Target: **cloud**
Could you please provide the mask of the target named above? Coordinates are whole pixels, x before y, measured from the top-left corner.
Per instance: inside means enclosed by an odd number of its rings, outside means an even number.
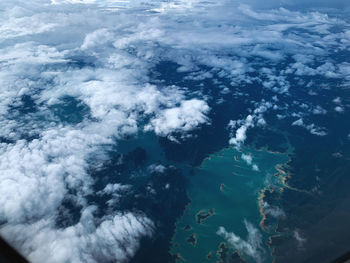
[[[292,126],[299,126],[304,128],[310,132],[312,134],[319,136],[326,136],[327,134],[327,132],[322,127],[318,127],[314,124],[313,123],[308,125],[304,124],[304,122],[302,118],[300,118],[292,123]]]
[[[252,258],[257,262],[262,262],[263,258],[262,241],[262,236],[258,229],[253,226],[252,224],[245,220],[244,223],[248,233],[247,240],[243,240],[242,238],[231,232],[227,232],[224,227],[220,227],[217,234],[227,240],[228,243],[232,246],[239,252]]]
[[[123,185],[119,183],[113,184],[110,183],[106,185],[105,188],[97,192],[96,194],[102,196],[110,195],[111,197],[106,203],[109,207],[115,206],[113,207],[117,206],[118,203],[120,198],[132,188],[132,186],[130,185]]]
[[[337,112],[341,112],[340,113],[344,111],[344,108],[340,106],[337,106],[333,109]]]
[[[251,154],[242,154],[241,156],[242,160],[243,160],[250,166],[251,166],[254,171],[259,171],[259,166],[258,168],[257,164],[253,163],[253,159]]]
[[[342,101],[340,97],[337,97],[331,101],[335,104],[337,105],[334,107],[334,111],[339,112],[337,113],[342,113],[344,111],[344,107]]]
[[[83,211],[79,222],[75,225],[62,229],[55,229],[52,220],[48,219],[43,219],[31,224],[8,224],[1,228],[1,234],[5,236],[10,236],[9,240],[33,262],[44,262],[48,259],[52,262],[95,262],[108,261],[127,262],[139,246],[139,237],[151,234],[153,223],[147,218],[140,216],[137,217],[131,213],[123,214],[119,214],[97,221],[93,214],[97,207],[89,206]]]
[[[154,165],[150,165],[149,168],[149,169],[151,172],[164,173],[164,172],[166,169],[166,167],[164,165],[160,164],[152,164]]]
[[[340,97],[336,97],[336,98],[332,100],[335,104],[341,104],[341,98]]]
[[[115,38],[114,37],[108,30],[109,29],[99,29],[95,31],[86,35],[83,44],[82,43],[81,48],[82,50],[86,50],[100,46],[105,44]]]
[[[246,0],[242,1],[238,1],[238,2],[248,4],[254,6],[258,8],[280,8],[278,7],[294,8],[298,9],[310,7],[316,8],[317,7],[336,8],[340,8],[349,7],[349,3],[345,0],[337,0],[331,3],[329,1],[325,0],[311,0],[306,2],[301,0],[269,0],[262,2],[255,0]]]
[[[180,10],[199,7],[203,6],[202,1],[198,0],[191,0],[183,1],[185,0],[167,1],[167,2],[156,0],[151,0],[146,2],[142,1],[137,1],[123,0],[119,1],[113,0],[51,0],[51,4],[63,4],[67,3],[80,4],[96,4],[100,6],[109,7],[138,7],[142,6],[152,8],[156,11],[160,12],[164,12],[170,9],[180,9]],[[260,8],[277,8],[282,6],[287,7],[301,8],[308,7],[326,7],[341,8],[349,6],[349,3],[345,0],[336,0],[330,4],[327,0],[311,0],[305,3],[305,1],[297,0],[291,1],[293,0],[268,0],[263,2],[255,0],[238,0],[230,1],[222,1],[226,4],[232,6],[236,6],[242,4],[246,4]],[[216,1],[206,1],[205,5],[217,5]]]
[[[304,238],[300,232],[301,231],[297,229],[293,231],[293,236],[297,242],[299,248],[303,248],[304,245],[307,240],[305,237]]]
[[[190,100],[186,100],[181,102],[180,106],[172,108],[167,109],[163,111],[157,116],[150,121],[150,124],[145,126],[145,130],[148,131],[153,129],[158,135],[163,136],[176,132],[180,132],[180,133],[189,131],[200,125],[208,122],[208,119],[205,114],[209,111],[209,107],[204,101],[196,99],[192,99]]]
[[[252,156],[249,154],[242,154],[241,157],[248,165],[252,165]]]
[[[322,115],[327,113],[327,111],[320,106],[318,105],[312,110],[313,114],[318,114]]]
[[[244,122],[242,126],[241,126],[236,130],[235,137],[231,138],[229,141],[229,143],[234,145],[238,147],[245,141],[247,136],[246,135],[247,129],[251,127],[254,127],[253,118],[253,116],[249,115],[248,115]]]
[[[272,206],[266,202],[263,202],[262,205],[262,209],[263,207],[264,214],[269,215],[275,218],[285,218],[286,216],[285,212],[280,208],[276,206]]]
[[[256,108],[253,112],[253,114],[249,114],[245,119],[234,121],[231,120],[228,126],[231,130],[237,128],[235,127],[239,125],[241,126],[236,129],[235,136],[230,137],[229,144],[230,144],[234,145],[239,148],[244,142],[246,140],[247,136],[246,134],[248,129],[257,126],[263,126],[267,123],[266,122],[263,117],[263,113],[264,113],[274,105],[270,102],[262,101],[258,103]]]

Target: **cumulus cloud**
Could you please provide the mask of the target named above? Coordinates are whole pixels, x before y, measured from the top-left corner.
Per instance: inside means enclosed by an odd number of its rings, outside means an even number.
[[[104,194],[111,194],[125,191],[129,189],[130,189],[131,186],[129,185],[122,185],[118,183],[116,184],[107,184],[104,189],[99,192],[99,193]]]
[[[257,164],[253,163],[253,158],[251,154],[242,154],[241,156],[242,160],[243,160],[250,166],[251,166],[254,171],[259,171],[259,168]]]
[[[242,125],[237,129],[234,137],[229,140],[229,143],[234,145],[237,147],[239,147],[245,141],[247,136],[246,135],[247,129],[251,127],[254,127],[253,116],[249,114],[243,122],[243,125]],[[234,126],[230,126],[232,127],[236,126],[234,122]]]
[[[327,135],[327,133],[324,128],[320,127],[317,127],[314,123],[306,125],[303,120],[304,119],[300,118],[292,123],[292,126],[299,126],[304,128],[310,132],[312,134],[319,136],[323,136]]]
[[[150,124],[145,126],[145,130],[154,130],[158,135],[163,136],[176,132],[186,132],[193,129],[201,124],[207,123],[209,121],[205,114],[209,111],[209,107],[205,101],[195,99],[188,100],[182,101],[178,107],[170,108],[163,111],[157,116],[151,120]]]
[[[151,172],[164,173],[164,172],[166,169],[166,167],[164,165],[160,164],[152,164],[154,165],[150,165],[149,168]]]
[[[341,103],[342,102],[340,97],[337,97],[331,101],[335,102],[333,103],[340,105]]]
[[[95,47],[103,45],[110,41],[112,41],[114,38],[113,34],[112,34],[107,30],[109,29],[102,28],[104,29],[99,29],[93,32],[86,35],[83,44],[81,45],[81,49],[84,50],[90,49]]]
[[[119,183],[113,184],[110,183],[106,185],[104,189],[101,190],[96,193],[97,195],[104,196],[108,195],[111,197],[110,198],[106,203],[109,207],[115,206],[113,207],[117,206],[118,203],[120,198],[132,188],[132,186],[130,185],[123,185]]]
[[[339,97],[334,98],[332,101],[332,102],[337,105],[334,107],[334,111],[339,112],[337,113],[342,113],[344,111],[344,107],[342,101],[343,100]]]
[[[252,224],[245,220],[244,223],[248,233],[247,240],[245,240],[235,234],[231,232],[226,231],[225,227],[220,227],[217,234],[227,240],[230,245],[239,252],[250,257],[256,261],[254,262],[262,262],[263,258],[262,241],[262,236],[258,229],[253,226]]]
[[[337,112],[341,112],[340,113],[344,111],[344,108],[340,106],[337,106],[333,109]]]
[[[249,165],[252,165],[252,156],[249,154],[242,154],[241,158]]]
[[[249,114],[245,119],[234,121],[231,120],[228,126],[230,129],[234,129],[238,126],[239,126],[236,130],[235,135],[230,138],[229,143],[233,145],[238,148],[243,144],[247,137],[246,133],[249,128],[252,128],[256,126],[263,126],[267,123],[266,122],[263,117],[263,113],[264,113],[274,105],[270,102],[263,101],[259,103],[258,103],[257,107],[253,112],[253,114]]]
[[[75,225],[62,229],[57,229],[52,225],[52,221],[48,219],[42,219],[32,224],[7,224],[0,230],[1,234],[7,236],[9,240],[33,262],[44,262],[49,259],[52,262],[95,262],[108,261],[127,262],[138,247],[140,236],[150,235],[152,230],[153,224],[149,219],[129,213],[125,214],[117,214],[104,219],[99,224],[93,213],[97,207],[89,206],[83,211],[79,222]]]
[[[322,114],[322,115],[327,113],[327,111],[320,106],[318,105],[312,110],[313,114]]]

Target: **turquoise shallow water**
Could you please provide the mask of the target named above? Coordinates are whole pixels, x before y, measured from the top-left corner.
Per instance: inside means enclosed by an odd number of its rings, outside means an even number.
[[[186,208],[182,217],[177,221],[175,234],[172,241],[171,253],[178,256],[180,261],[195,263],[200,262],[217,262],[220,258],[217,253],[222,242],[230,249],[224,256],[228,259],[236,250],[243,259],[249,262],[271,262],[270,249],[266,243],[274,231],[268,232],[263,230],[260,225],[263,216],[260,210],[259,200],[265,190],[281,191],[283,187],[283,175],[276,167],[286,164],[289,159],[286,154],[274,153],[264,150],[258,150],[247,148],[243,148],[239,151],[233,148],[225,148],[204,160],[201,166],[196,169],[194,176],[190,177],[188,192],[191,202]],[[256,230],[255,237],[261,242],[261,246],[257,245],[252,256],[247,251],[248,246],[254,247],[255,241],[249,238],[247,228],[244,222],[248,222]],[[219,227],[224,227],[227,231],[242,239],[237,243],[229,242],[221,235],[217,234]],[[251,163],[248,157],[248,162],[242,159],[243,155],[252,157]]]

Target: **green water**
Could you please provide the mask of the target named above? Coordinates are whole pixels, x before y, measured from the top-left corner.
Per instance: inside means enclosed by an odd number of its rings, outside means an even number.
[[[233,148],[226,148],[205,159],[200,167],[196,169],[194,176],[190,177],[188,192],[191,202],[186,208],[182,217],[177,221],[175,234],[172,241],[171,254],[181,257],[181,261],[193,263],[208,262],[220,262],[217,252],[220,244],[224,241],[230,249],[227,257],[231,256],[233,252],[237,251],[243,259],[249,262],[271,262],[270,249],[266,243],[271,235],[276,234],[263,231],[259,225],[262,219],[259,207],[259,197],[263,191],[272,187],[279,192],[284,188],[282,180],[284,175],[275,168],[285,164],[290,160],[286,154],[274,153],[264,150],[258,150],[247,148],[243,148],[239,151]],[[251,223],[260,233],[262,237],[262,245],[259,251],[261,260],[248,255],[242,250],[229,243],[216,233],[221,225],[228,232],[232,232],[243,240],[247,240],[248,233],[244,223],[245,220]],[[204,210],[203,215],[211,209],[215,213],[199,224],[196,214]],[[248,165],[242,158],[243,153],[252,155],[252,163]],[[258,171],[252,169],[252,164],[257,164]],[[196,241],[189,239],[194,233]],[[213,254],[211,258],[206,257],[209,253]]]

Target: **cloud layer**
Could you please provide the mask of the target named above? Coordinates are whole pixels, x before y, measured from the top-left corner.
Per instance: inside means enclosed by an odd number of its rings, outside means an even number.
[[[330,99],[331,106],[307,103],[300,98],[295,99],[296,90],[292,85],[297,82],[312,94],[317,94],[315,82],[303,80],[313,76],[322,79],[349,80],[350,72],[348,62],[336,63],[328,57],[331,52],[349,51],[350,35],[346,20],[315,11],[291,11],[284,8],[257,10],[246,4],[258,5],[254,2],[174,1],[137,1],[125,3],[118,1],[54,1],[36,0],[29,3],[21,1],[2,1],[0,5],[0,191],[0,233],[34,262],[46,262],[48,257],[54,262],[70,261],[79,262],[128,261],[138,249],[140,237],[153,235],[155,225],[143,211],[121,211],[118,206],[118,197],[132,186],[119,183],[107,184],[97,193],[94,188],[95,180],[88,170],[109,158],[107,150],[118,144],[118,140],[141,131],[148,131],[178,142],[191,136],[192,132],[211,123],[210,114],[213,107],[212,92],[205,91],[204,82],[211,78],[222,96],[230,96],[233,104],[244,100],[247,106],[227,124],[231,135],[230,144],[239,147],[245,143],[251,129],[264,129],[270,126],[266,116],[273,115],[274,120],[285,120],[292,126],[301,126],[314,135],[327,136],[326,128],[308,120],[310,114],[326,115],[330,112],[343,113],[348,107],[335,97]],[[221,228],[218,233],[258,261],[260,244],[258,231],[251,224],[245,223],[249,233],[247,242]],[[176,74],[182,74],[195,85],[169,84],[154,70],[161,62],[170,62],[177,64]],[[70,202],[79,213],[77,222],[68,226],[58,226],[59,212],[65,202]],[[110,213],[100,216],[98,205],[89,203],[87,196],[102,196],[107,193],[112,196],[108,203],[114,206]],[[249,156],[242,156],[250,166],[254,164]]]

